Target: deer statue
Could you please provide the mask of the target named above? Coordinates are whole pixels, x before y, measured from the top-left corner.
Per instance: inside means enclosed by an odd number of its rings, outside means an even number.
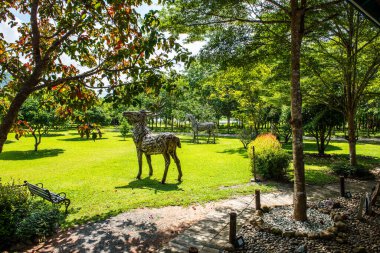
[[[195,143],[197,142],[198,144],[198,133],[204,131],[206,131],[208,134],[208,138],[207,143],[209,143],[210,137],[212,133],[213,137],[213,142],[215,145],[215,132],[217,128],[215,123],[213,122],[205,122],[199,123],[192,114],[186,114],[186,118],[190,120],[192,125],[193,137],[193,142]]]
[[[152,113],[142,110],[143,111],[133,112],[128,111],[123,113],[123,115],[127,120],[129,124],[133,125],[133,138],[136,148],[138,160],[139,171],[136,179],[141,179],[142,169],[142,155],[144,152],[149,168],[149,176],[153,176],[153,170],[151,162],[151,155],[160,154],[164,155],[165,163],[165,169],[163,177],[161,183],[165,184],[167,174],[170,163],[170,156],[172,157],[176,164],[179,173],[178,177],[178,181],[181,181],[182,173],[180,161],[177,155],[176,150],[177,147],[181,148],[180,138],[171,133],[163,133],[155,135],[152,134],[146,123],[146,118],[152,114]]]

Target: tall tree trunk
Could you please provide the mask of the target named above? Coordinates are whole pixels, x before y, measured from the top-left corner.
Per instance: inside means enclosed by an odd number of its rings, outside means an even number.
[[[357,165],[356,148],[356,143],[355,124],[355,112],[350,110],[347,112],[348,128],[348,139],[349,145],[350,161],[350,165],[355,166]]]
[[[291,0],[291,118],[291,122],[293,137],[292,145],[293,155],[294,177],[294,194],[293,198],[294,208],[294,219],[297,221],[307,221],[307,213],[305,181],[305,175],[303,155],[303,148],[302,111],[302,99],[300,85],[300,68],[301,46],[302,38],[304,31],[304,13],[306,6],[306,0],[301,0],[301,8],[299,8],[298,0]]]
[[[21,107],[31,92],[26,88],[22,88],[16,95],[12,102],[8,111],[4,117],[2,122],[0,125],[0,153],[2,152],[3,148],[4,145],[7,139],[7,136],[12,127],[12,126],[18,115],[18,113]]]

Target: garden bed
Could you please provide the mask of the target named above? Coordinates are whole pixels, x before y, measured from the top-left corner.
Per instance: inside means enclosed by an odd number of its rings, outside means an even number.
[[[360,196],[356,194],[351,199],[339,198],[315,202],[310,202],[308,212],[309,221],[302,223],[296,222],[291,219],[291,207],[285,206],[265,210],[266,212],[257,211],[250,221],[245,224],[239,232],[243,237],[245,241],[245,245],[241,252],[346,252],[380,252],[380,206],[374,207],[372,216],[364,215],[362,220],[358,220],[357,217]]]

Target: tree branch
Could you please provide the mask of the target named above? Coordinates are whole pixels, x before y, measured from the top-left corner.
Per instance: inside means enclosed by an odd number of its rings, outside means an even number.
[[[41,63],[40,44],[40,33],[38,25],[37,16],[37,11],[39,3],[39,0],[34,0],[32,3],[31,10],[31,14],[30,18],[32,35],[31,38],[32,39],[33,55],[35,65],[39,65]]]
[[[308,11],[312,11],[324,9],[331,6],[331,5],[335,5],[340,3],[345,1],[343,0],[334,0],[336,1],[332,1],[330,2],[324,3],[310,7],[305,9],[306,13]]]

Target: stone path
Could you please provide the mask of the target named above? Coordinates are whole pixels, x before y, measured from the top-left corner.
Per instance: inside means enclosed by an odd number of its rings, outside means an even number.
[[[202,253],[214,253],[221,252],[228,242],[229,224],[229,213],[235,212],[239,215],[237,217],[238,231],[241,226],[250,216],[254,210],[255,202],[252,196],[243,197],[224,202],[224,205],[219,207],[212,211],[203,219],[199,221],[173,239],[163,248],[159,251],[160,253],[181,252],[188,252],[189,247],[196,247]],[[293,196],[291,188],[283,186],[277,193],[271,193],[261,194],[261,206],[291,205]],[[325,185],[321,187],[315,186],[307,186],[308,200],[319,200],[332,197],[336,197],[340,195],[340,189],[337,183],[332,185]],[[353,193],[370,191],[375,182],[355,181],[346,181],[346,191]]]

